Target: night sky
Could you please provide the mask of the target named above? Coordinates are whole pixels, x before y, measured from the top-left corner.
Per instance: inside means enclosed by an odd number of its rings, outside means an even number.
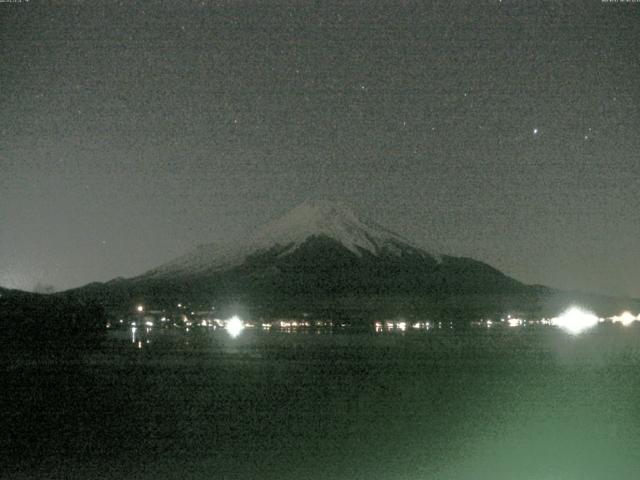
[[[440,244],[446,252],[480,259],[523,281],[557,287],[640,297],[640,3],[576,1],[316,2],[92,2],[22,2],[0,4],[0,286],[33,290],[49,285],[59,289],[141,273],[202,243],[232,241],[308,199],[335,198],[422,245]]]

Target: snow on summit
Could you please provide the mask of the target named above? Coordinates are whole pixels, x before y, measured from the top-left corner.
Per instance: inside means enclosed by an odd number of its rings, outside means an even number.
[[[351,209],[340,203],[330,201],[304,202],[281,217],[263,226],[244,244],[223,246],[214,244],[200,246],[190,252],[147,273],[151,276],[161,276],[167,274],[186,274],[212,270],[220,270],[241,264],[248,255],[278,246],[287,248],[285,253],[291,252],[308,239],[315,236],[327,237],[339,243],[356,255],[361,256],[364,250],[376,255],[380,254],[383,249],[389,253],[398,255],[405,250],[439,259],[438,254],[425,251],[405,238],[369,220],[356,215]]]
[[[305,202],[290,211],[282,217],[268,224],[258,231],[252,242],[257,248],[268,248],[274,245],[286,246],[293,244],[293,248],[302,243],[310,237],[323,235],[336,241],[357,255],[361,255],[361,250],[365,250],[377,255],[384,246],[391,252],[398,251],[400,246],[407,246],[419,251],[419,248],[403,237],[373,222],[357,216],[352,210],[340,203],[327,201]]]

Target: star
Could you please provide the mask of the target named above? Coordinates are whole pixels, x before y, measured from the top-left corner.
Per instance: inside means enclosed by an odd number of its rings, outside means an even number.
[[[534,128],[533,130],[533,134],[536,135],[539,133],[539,129],[538,128]]]

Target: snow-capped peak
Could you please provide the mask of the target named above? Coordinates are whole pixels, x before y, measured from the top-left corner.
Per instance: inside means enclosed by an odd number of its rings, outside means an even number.
[[[257,232],[252,242],[257,249],[268,248],[275,245],[296,247],[312,236],[326,236],[338,242],[357,255],[361,255],[363,249],[377,255],[383,247],[392,252],[397,250],[403,245],[419,250],[415,245],[405,238],[388,230],[372,221],[358,216],[350,209],[341,203],[323,200],[314,202],[306,202],[298,206],[280,218],[266,225]]]
[[[438,254],[425,251],[405,238],[369,220],[358,216],[350,209],[340,202],[324,201],[306,202],[296,207],[283,216],[263,226],[245,243],[223,246],[214,244],[202,245],[190,252],[147,273],[147,276],[159,276],[167,274],[190,274],[205,271],[220,270],[241,264],[249,255],[278,246],[287,248],[282,254],[292,251],[311,237],[325,236],[335,241],[360,257],[365,250],[377,256],[383,251],[394,254],[400,254],[408,249],[415,253],[440,259]]]

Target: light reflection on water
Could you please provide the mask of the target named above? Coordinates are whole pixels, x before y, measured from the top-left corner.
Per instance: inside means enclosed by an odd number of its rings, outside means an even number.
[[[153,422],[163,418],[181,426],[164,446],[161,435],[143,438],[146,450],[163,449],[163,456],[155,460],[156,478],[170,478],[187,465],[194,478],[205,478],[213,472],[225,471],[228,478],[337,479],[442,478],[456,480],[500,480],[549,478],[572,479],[632,479],[640,466],[640,456],[632,446],[640,442],[635,393],[640,386],[640,329],[607,323],[576,337],[550,325],[516,328],[506,323],[489,327],[451,330],[448,325],[421,330],[395,328],[376,333],[376,326],[364,332],[334,325],[316,336],[317,327],[270,326],[266,331],[260,322],[233,339],[224,328],[191,328],[190,332],[169,330],[145,331],[139,340],[151,355],[143,358],[156,368],[145,371],[137,403],[154,406],[156,413],[137,421],[144,433],[160,427]],[[179,353],[153,355],[154,341],[146,345],[145,334],[160,341],[163,335],[188,340],[190,347],[207,347],[211,357],[190,356]],[[181,458],[182,447],[194,454]],[[163,404],[154,403],[153,398],[163,398]],[[129,375],[120,368],[116,375]]]
[[[211,335],[215,338],[222,329],[232,339],[238,339],[253,332],[277,334],[303,334],[330,335],[336,333],[360,333],[365,331],[377,334],[401,334],[440,332],[445,331],[456,332],[470,328],[497,329],[509,328],[515,331],[541,327],[557,327],[573,335],[579,335],[603,323],[618,324],[626,328],[640,321],[640,316],[627,311],[607,318],[599,318],[594,314],[578,307],[571,307],[557,317],[536,319],[528,319],[510,315],[497,319],[482,319],[468,322],[450,321],[398,317],[373,321],[369,323],[326,320],[312,320],[308,318],[287,318],[270,321],[261,320],[249,321],[233,316],[227,319],[213,318],[206,311],[203,316],[190,317],[183,313],[172,320],[165,315],[154,320],[153,316],[147,315],[130,322],[130,341],[140,349],[151,342],[152,338],[160,333],[165,334],[170,329],[174,336],[182,337],[187,344],[192,335]],[[121,327],[116,324],[115,330]]]
[[[18,434],[25,418],[55,437],[48,447],[39,436],[31,446],[40,458],[53,458],[60,478],[135,478],[154,480],[177,478],[388,480],[403,479],[499,480],[572,479],[636,479],[640,466],[640,423],[636,398],[640,387],[640,327],[605,321],[576,337],[550,325],[509,326],[507,321],[465,328],[431,322],[430,328],[413,328],[417,321],[399,318],[361,329],[339,323],[318,325],[309,320],[282,323],[248,322],[234,339],[224,326],[195,324],[182,328],[130,326],[110,330],[108,344],[76,369],[62,368],[63,381],[51,380],[51,371],[39,375],[47,379],[43,394],[33,396],[32,375],[15,375],[26,382],[22,401],[14,404],[20,415],[12,415]],[[29,399],[46,397],[56,387],[59,391],[41,411],[57,413],[40,415]],[[40,472],[6,478],[51,478],[45,464]],[[75,398],[76,402],[60,402],[60,398]]]
[[[207,340],[224,344],[228,347],[251,344],[261,339],[280,335],[303,336],[359,335],[364,334],[372,337],[381,336],[417,338],[435,336],[440,339],[449,336],[468,336],[474,332],[484,335],[492,332],[496,335],[519,334],[529,334],[533,332],[561,333],[565,329],[568,336],[578,338],[578,334],[585,335],[586,328],[581,322],[582,318],[586,318],[592,333],[604,332],[610,329],[618,329],[621,333],[634,331],[634,325],[640,325],[634,316],[631,322],[629,316],[613,317],[593,322],[594,317],[587,314],[581,317],[571,310],[564,316],[558,319],[526,320],[510,317],[496,321],[486,320],[465,324],[446,322],[394,320],[376,321],[366,324],[324,321],[294,320],[264,321],[250,322],[234,317],[220,324],[204,322],[193,323],[188,326],[166,325],[138,327],[134,324],[130,326],[127,335],[130,342],[136,349],[141,350],[154,347],[156,342],[165,348],[170,345],[190,345],[196,348],[206,345]],[[124,331],[117,327],[109,329],[111,339],[122,338]],[[557,339],[563,339],[564,335],[557,335]]]

